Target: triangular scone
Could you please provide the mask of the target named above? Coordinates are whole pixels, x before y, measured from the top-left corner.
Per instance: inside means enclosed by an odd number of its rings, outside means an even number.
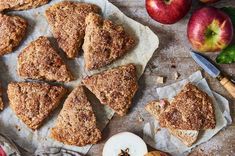
[[[170,133],[178,138],[186,145],[190,147],[191,146],[195,143],[198,137],[199,131],[195,130],[186,130],[172,129],[168,129]],[[158,120],[161,115],[161,113],[163,113],[170,104],[167,100],[161,100],[159,101],[153,101],[149,103],[145,106],[145,109]]]
[[[58,43],[60,47],[66,54],[68,58],[75,58],[79,51],[83,42],[85,30],[85,19],[87,15],[91,12],[99,13],[101,9],[97,6],[93,4],[86,3],[72,2],[64,1],[66,2],[61,2],[54,5],[48,8],[45,13],[48,22],[52,28],[52,32]]]
[[[4,106],[4,104],[2,98],[2,89],[0,87],[0,110],[3,110]]]
[[[0,56],[12,52],[20,43],[25,36],[27,27],[27,21],[23,18],[18,16],[1,14],[0,12],[0,22],[1,20],[0,29]]]
[[[211,98],[205,93],[197,88],[196,86],[188,82],[180,92],[174,99],[169,107],[163,112],[159,118],[160,124],[163,127],[172,128],[174,129],[191,130],[211,129],[215,128],[216,123],[215,121],[215,117],[213,105]]]
[[[118,114],[121,116],[125,115],[130,107],[132,102],[132,98],[133,98],[138,88],[136,68],[133,64],[129,64],[127,65],[126,65],[111,69],[98,74],[87,77],[83,80],[83,82],[89,90],[95,94],[102,104],[106,104],[107,105],[111,108]]]
[[[126,54],[128,52],[134,47],[135,43],[135,41],[133,37],[127,34],[122,26],[113,24],[113,22],[109,20],[103,20],[102,17],[97,14],[93,13],[90,13],[86,18],[85,22],[86,24],[86,28],[84,42],[83,47],[84,53],[85,65],[86,69],[91,70],[100,68],[105,66],[111,63],[115,60]]]
[[[35,8],[43,5],[49,2],[49,0],[0,0],[0,11],[7,10],[25,10]]]
[[[30,128],[34,130],[40,127],[45,119],[49,116],[52,111],[58,106],[61,100],[66,93],[66,89],[61,86],[54,86],[44,83],[24,82],[21,82],[17,83],[11,83],[8,85],[8,89],[7,91],[10,104],[10,106],[18,117]]]
[[[100,130],[96,127],[96,118],[91,105],[88,100],[84,90],[82,86],[79,86],[73,90],[66,100],[62,109],[58,117],[55,125],[51,130],[51,137],[57,140],[66,144],[80,146],[84,146],[88,144],[94,144],[98,142],[101,138],[101,134]]]
[[[21,53],[18,57],[18,75],[24,78],[37,79],[43,79],[51,81],[67,82],[72,80],[73,78],[72,74],[70,72],[66,66],[62,59],[57,53],[51,45],[49,40],[45,37],[39,37],[38,39],[30,43]]]

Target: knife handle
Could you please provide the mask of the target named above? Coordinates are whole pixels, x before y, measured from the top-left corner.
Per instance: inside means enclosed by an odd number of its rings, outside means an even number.
[[[220,82],[224,87],[232,96],[234,99],[235,97],[235,85],[229,78],[222,76],[221,76],[219,80]]]

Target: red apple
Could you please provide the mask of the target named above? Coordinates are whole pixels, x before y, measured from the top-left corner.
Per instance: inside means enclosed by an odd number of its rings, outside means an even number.
[[[214,3],[220,0],[199,0],[203,3]]]
[[[211,7],[204,7],[194,12],[189,21],[187,31],[188,38],[194,49],[201,52],[212,52],[219,51],[223,49],[228,46],[228,45],[231,41],[233,37],[233,26],[231,21],[228,15],[218,9]]]
[[[155,20],[161,23],[166,24],[171,24],[175,23],[181,19],[186,15],[190,8],[192,3],[192,0],[146,0],[146,8],[149,15]]]

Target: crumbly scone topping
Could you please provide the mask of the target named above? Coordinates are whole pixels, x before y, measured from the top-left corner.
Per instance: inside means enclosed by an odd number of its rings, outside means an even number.
[[[51,81],[67,82],[72,80],[73,78],[72,74],[71,73],[66,66],[62,59],[54,49],[51,45],[49,40],[45,37],[40,36],[37,40],[31,42],[21,53],[18,57],[18,72],[19,76],[26,78],[35,79],[45,79]]]
[[[52,6],[46,10],[45,14],[48,22],[51,25],[53,34],[57,41],[60,47],[66,54],[68,58],[75,58],[77,55],[82,45],[85,31],[85,19],[87,15],[91,12],[99,13],[101,9],[97,6],[93,4],[86,3],[72,2],[64,1],[66,2],[61,2]]]
[[[132,98],[133,98],[138,88],[136,68],[134,64],[130,64],[126,65],[111,69],[98,74],[87,77],[83,80],[83,82],[89,90],[95,94],[102,104],[106,104],[110,107],[118,114],[121,116],[125,115],[130,107],[132,102]]]
[[[48,0],[0,0],[0,11],[7,10],[25,10],[38,7],[48,3],[50,1]]]
[[[199,131],[197,130],[182,130],[178,129],[168,128],[169,132],[173,135],[180,139],[183,143],[189,147],[193,145],[197,140],[199,133]],[[145,107],[146,110],[158,120],[162,113],[167,109],[170,104],[167,100],[164,99],[159,101],[156,100],[149,102]]]
[[[61,86],[54,86],[44,83],[24,82],[21,82],[17,83],[10,83],[8,86],[8,91],[7,89],[8,97],[10,102],[10,106],[18,117],[30,128],[34,130],[40,127],[45,119],[49,116],[52,111],[59,105],[60,101],[65,94],[66,93],[66,89]]]
[[[85,22],[86,24],[86,28],[84,42],[83,47],[84,53],[85,65],[86,69],[91,70],[100,68],[111,63],[125,54],[131,49],[135,46],[135,41],[133,37],[127,34],[122,26],[113,24],[113,22],[109,20],[103,20],[102,17],[97,14],[93,13],[90,13],[86,18]]]
[[[51,133],[51,137],[57,140],[66,144],[80,146],[84,146],[88,144],[94,144],[98,142],[101,138],[101,134],[100,130],[96,127],[96,119],[92,109],[92,107],[87,98],[85,94],[84,90],[82,86],[77,86],[71,93],[66,100],[62,109],[58,117],[56,122],[55,127],[52,128]]]
[[[193,130],[210,129],[214,128],[216,124],[214,111],[213,104],[211,99],[207,94],[200,90],[194,85],[190,83],[188,83],[175,98],[167,109],[167,110],[163,112],[159,118],[160,124],[163,127],[186,130]]]
[[[0,56],[12,52],[16,46],[18,46],[24,37],[26,33],[27,25],[27,21],[21,17],[17,16],[1,14],[0,12],[0,22],[1,20],[0,29]]]

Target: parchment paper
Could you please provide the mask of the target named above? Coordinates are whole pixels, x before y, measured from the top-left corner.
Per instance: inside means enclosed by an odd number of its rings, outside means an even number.
[[[186,82],[191,82],[197,86],[202,90],[204,91],[212,98],[215,110],[216,122],[216,126],[215,128],[210,130],[206,130],[203,132],[199,134],[199,138],[196,143],[195,143],[190,147],[188,147],[182,143],[179,139],[171,135],[170,134],[166,128],[161,128],[159,125],[158,121],[154,121],[150,123],[145,124],[143,131],[144,133],[144,140],[151,146],[155,148],[160,150],[165,151],[175,156],[180,156],[187,155],[190,150],[196,146],[202,143],[207,141],[211,138],[223,128],[228,124],[231,124],[232,120],[231,119],[229,105],[228,101],[225,98],[218,94],[212,91],[211,90],[208,85],[206,80],[202,77],[202,75],[200,71],[196,71],[198,72],[193,73],[190,77],[186,79],[176,83],[160,88],[156,89],[158,95],[160,100],[161,99],[166,98],[170,100],[180,91],[184,84],[188,83]],[[161,129],[160,130],[155,133],[156,128],[157,129]]]
[[[140,77],[144,70],[147,63],[158,46],[159,42],[158,37],[147,27],[127,17],[116,7],[106,0],[76,0],[79,2],[88,2],[96,4],[101,7],[103,16],[110,19],[118,24],[123,24],[127,31],[136,37],[138,43],[134,50],[133,50],[124,57],[107,67],[102,69],[103,70],[109,68],[126,64],[133,63],[137,65],[138,77]],[[9,106],[6,106],[5,110],[0,113],[0,131],[9,136],[21,147],[32,154],[37,148],[44,148],[49,146],[69,149],[80,152],[82,154],[86,154],[91,146],[79,147],[64,145],[49,138],[50,128],[52,127],[60,108],[47,120],[39,130],[33,132],[22,123],[15,115],[12,111]],[[0,71],[1,73],[0,77],[5,89],[10,81],[24,81],[19,78],[16,71],[17,57],[22,49],[28,44],[40,36],[46,36],[51,37],[52,41],[54,41],[47,22],[44,15],[46,8],[62,0],[52,0],[49,4],[36,9],[25,11],[16,11],[11,13],[25,17],[28,21],[29,25],[28,33],[26,38],[21,45],[15,52],[4,57],[0,58]],[[95,73],[102,71],[98,71],[88,72],[84,70],[84,61],[82,53],[74,60],[69,60],[64,58],[64,54],[60,52],[61,55],[69,66],[75,76],[76,76],[77,80],[66,84],[65,85],[71,88],[71,89],[78,85],[83,77]],[[102,130],[112,117],[114,112],[108,108],[98,104],[97,100],[92,100],[93,106],[97,117],[98,127]],[[4,100],[6,104],[6,94]]]

